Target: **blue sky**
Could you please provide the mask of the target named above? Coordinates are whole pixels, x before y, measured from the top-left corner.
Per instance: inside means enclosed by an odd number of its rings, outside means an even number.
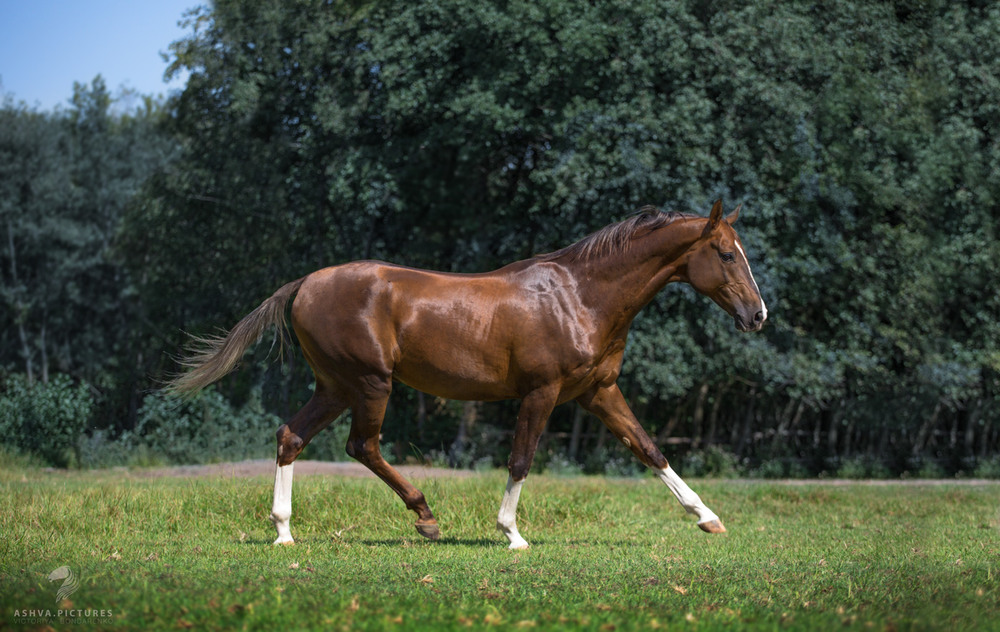
[[[52,110],[57,106],[68,109],[74,81],[89,84],[98,73],[103,76],[110,92],[115,96],[121,87],[131,88],[142,94],[163,94],[183,86],[183,78],[167,84],[162,80],[167,64],[159,54],[168,51],[169,44],[187,35],[188,31],[177,25],[187,9],[203,4],[208,0],[0,0],[0,92],[41,110]]]

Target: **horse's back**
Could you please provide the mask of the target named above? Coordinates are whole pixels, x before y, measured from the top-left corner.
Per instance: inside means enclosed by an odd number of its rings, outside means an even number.
[[[337,380],[375,377],[386,382],[396,379],[425,392],[452,399],[493,400],[518,397],[540,384],[588,374],[597,358],[591,329],[580,326],[587,319],[573,280],[554,264],[537,260],[525,260],[490,273],[464,274],[433,272],[374,261],[355,262],[317,271],[305,279],[293,306],[292,322],[307,358],[319,376],[325,374]]]
[[[392,377],[432,394],[461,399],[499,399],[515,396],[509,380],[510,345],[520,323],[511,309],[517,291],[505,274],[455,274],[427,271],[374,261],[362,261],[316,271],[305,279],[291,311],[294,329],[313,368],[323,373],[374,373]]]

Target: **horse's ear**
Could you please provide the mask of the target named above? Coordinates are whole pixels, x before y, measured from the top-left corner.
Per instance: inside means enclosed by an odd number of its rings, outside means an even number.
[[[742,204],[738,204],[734,211],[727,216],[726,216],[725,220],[729,225],[733,225],[737,220],[739,216],[740,211],[742,207]]]
[[[711,210],[708,223],[707,223],[705,232],[707,233],[715,230],[719,225],[722,220],[722,200],[718,199],[714,204]]]

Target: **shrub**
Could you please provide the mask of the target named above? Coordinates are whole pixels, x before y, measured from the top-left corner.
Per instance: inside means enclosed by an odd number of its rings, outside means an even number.
[[[786,469],[784,463],[778,459],[769,459],[764,461],[750,472],[751,476],[755,478],[774,479],[784,478],[786,475]]]
[[[94,405],[94,399],[85,383],[75,385],[68,375],[56,374],[47,382],[29,381],[26,375],[15,374],[5,378],[0,399],[0,442],[23,453],[35,455],[49,465],[60,467],[74,466],[78,464],[77,445],[78,438],[89,423]]]
[[[152,455],[145,444],[131,445],[126,434],[124,441],[121,437],[113,438],[108,430],[95,430],[91,433],[85,433],[80,436],[77,443],[77,449],[79,456],[79,463],[82,468],[108,468],[120,466],[143,466],[166,465],[166,459],[161,456]]]
[[[544,471],[549,474],[557,476],[574,476],[582,474],[583,470],[582,466],[573,459],[569,458],[564,452],[555,450],[548,450],[546,455]],[[538,460],[536,454],[536,461]]]
[[[796,459],[789,462],[787,475],[789,478],[798,479],[810,478],[814,475],[802,461]]]
[[[854,479],[861,479],[865,478],[882,479],[889,478],[891,475],[889,468],[879,459],[871,455],[857,455],[843,460],[837,470],[836,475],[841,478]]]
[[[591,451],[583,465],[583,472],[587,474],[601,474],[613,477],[636,477],[642,475],[645,469],[632,453],[621,445],[616,442]]]
[[[192,398],[185,400],[160,392],[153,393],[146,398],[138,412],[138,420],[134,430],[123,434],[120,440],[135,455],[146,453],[144,460],[155,462],[160,458],[174,464],[196,464],[273,456],[275,447],[275,431],[282,422],[277,416],[264,411],[257,392],[252,393],[251,398],[237,409],[213,388],[209,387]]]
[[[4,474],[15,473],[19,475],[23,475],[25,470],[30,470],[39,468],[45,465],[38,457],[32,454],[27,454],[7,445],[0,444],[0,481],[4,481]]]
[[[704,449],[692,450],[683,458],[682,465],[686,476],[699,477],[735,478],[740,475],[740,469],[739,458],[735,455],[718,446],[710,446]]]
[[[981,459],[976,465],[973,473],[974,477],[983,478],[1000,479],[1000,456],[995,456],[989,459]]]
[[[918,478],[937,479],[946,477],[947,475],[945,468],[935,460],[927,459],[922,464],[917,473]]]
[[[906,470],[903,475],[907,477],[912,476],[917,478],[936,479],[947,477],[947,473],[945,469],[937,460],[923,456],[912,456],[906,459]]]
[[[314,437],[301,454],[301,458],[306,459],[328,461],[344,461],[349,459],[345,449],[350,432],[351,422],[351,410],[346,413],[333,422]],[[379,447],[385,459],[391,462],[392,454],[391,448],[384,443]]]

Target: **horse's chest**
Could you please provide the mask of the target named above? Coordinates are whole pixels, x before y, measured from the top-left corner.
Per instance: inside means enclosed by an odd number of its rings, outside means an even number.
[[[615,382],[619,375],[621,367],[624,349],[624,342],[616,340],[603,348],[592,353],[589,358],[578,366],[576,379],[571,380],[587,387],[594,385],[606,386]]]

